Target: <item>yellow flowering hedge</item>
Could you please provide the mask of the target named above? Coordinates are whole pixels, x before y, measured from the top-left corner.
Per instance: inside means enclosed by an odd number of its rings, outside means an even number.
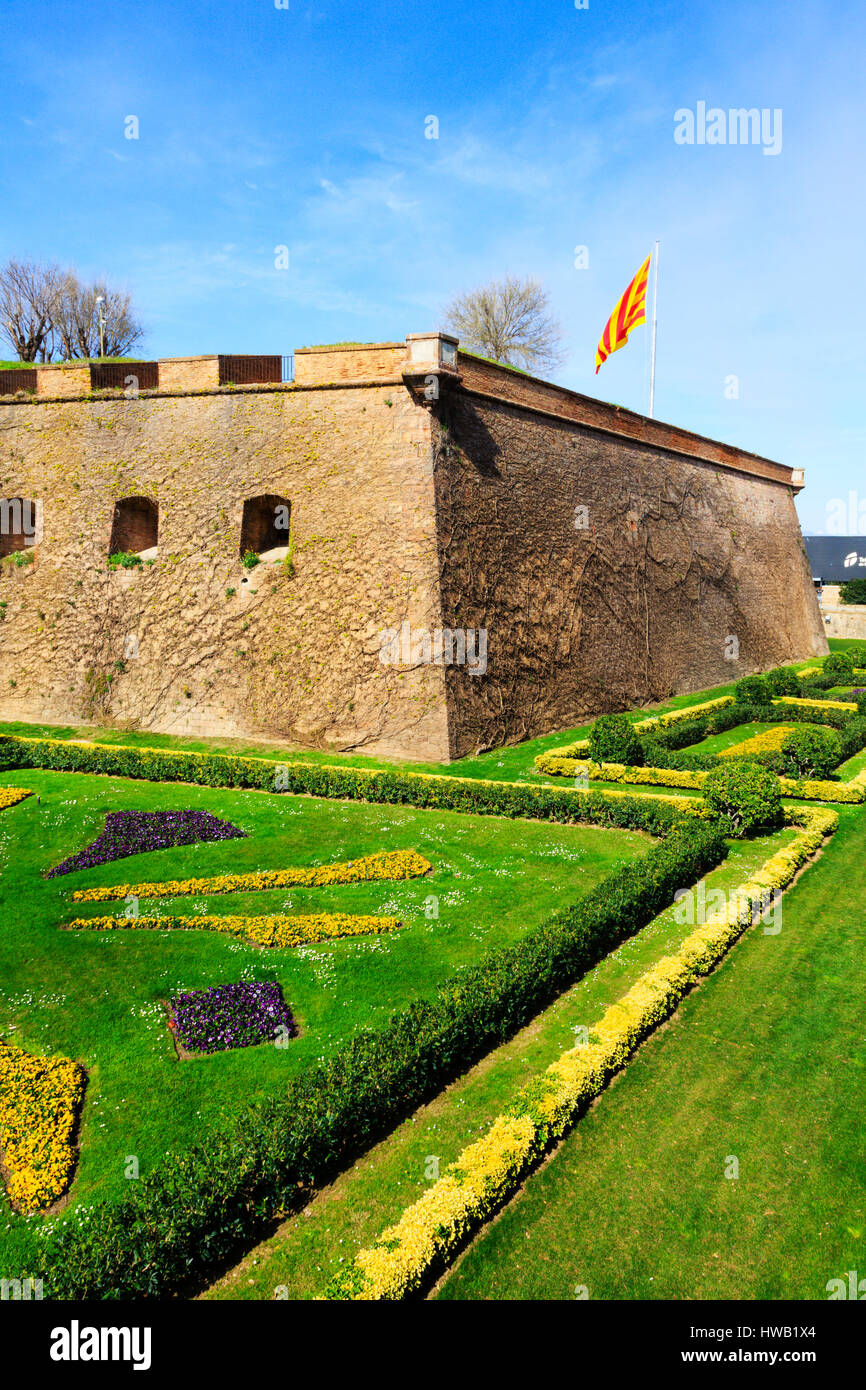
[[[8,808],[18,803],[32,794],[32,791],[14,787],[0,787],[0,810]]]
[[[579,773],[588,776],[591,780],[595,779],[639,785],[658,785],[700,790],[708,773],[689,770],[683,770],[648,767],[638,767],[612,763],[595,764],[587,762],[579,765]]]
[[[779,783],[782,794],[804,800],[827,802],[833,802],[841,804],[862,804],[866,798],[866,787],[855,779],[847,782],[834,782],[805,779],[792,779],[779,776]]]
[[[40,1057],[0,1041],[0,1147],[7,1174],[7,1188],[11,1202],[22,1212],[33,1212],[51,1205],[65,1192],[71,1180],[77,1158],[73,1142],[78,1111],[84,1091],[85,1072],[77,1063],[62,1057]]]
[[[626,783],[630,785],[658,785],[700,790],[709,773],[703,771],[683,770],[631,766],[613,763],[596,764],[586,760],[571,759],[559,754],[541,754],[535,760],[536,769],[549,775],[582,776],[592,780]],[[688,798],[676,798],[679,804]]]
[[[568,758],[559,752],[539,755],[535,760],[537,770],[547,774],[573,777],[584,776],[590,779],[625,783],[631,785],[657,785],[701,790],[709,773],[705,771],[626,766],[621,764],[609,763],[596,764],[588,761]],[[862,804],[866,798],[866,769],[864,773],[846,782],[836,782],[778,777],[780,789],[783,795],[808,801],[833,802],[840,804]],[[611,790],[607,795],[617,795]],[[680,803],[688,799],[678,798]]]
[[[69,929],[98,931],[131,929],[156,930],[205,930],[225,933],[247,939],[257,946],[287,948],[330,939],[386,933],[397,930],[403,923],[394,916],[357,915],[320,913],[307,915],[225,916],[212,915],[182,916],[97,917],[75,919],[69,923]]]
[[[659,728],[667,728],[682,722],[688,722],[696,716],[732,705],[737,701],[734,695],[727,695],[703,702],[638,722],[634,726],[637,733],[644,733]]]
[[[538,755],[534,761],[537,770],[551,776],[586,777],[590,780],[620,781],[630,784],[654,784],[668,786],[693,787],[692,783],[686,779],[695,775],[691,773],[670,772],[671,778],[683,779],[667,781],[666,776],[669,770],[634,768],[618,764],[593,764],[586,760],[567,757],[561,749],[556,752]],[[653,801],[661,801],[688,810],[692,799],[674,795],[652,796]],[[646,799],[646,794],[626,792],[611,788],[604,788],[605,797],[633,796]],[[623,775],[657,771],[659,778]],[[574,788],[578,792],[586,793],[592,789]]]
[[[377,880],[402,880],[423,876],[432,870],[432,863],[412,849],[377,853],[351,861],[328,865],[238,874],[226,874],[213,877],[97,887],[75,891],[72,900],[93,902],[121,900],[127,897],[158,898],[193,895],[206,895],[294,887],[314,887]]]
[[[813,807],[787,812],[787,820],[802,827],[795,840],[773,854],[753,876],[729,896],[729,904],[690,934],[674,955],[663,957],[608,1009],[590,1032],[592,1041],[569,1050],[520,1090],[506,1113],[498,1117],[483,1137],[466,1148],[431,1188],[369,1247],[358,1251],[350,1265],[333,1278],[325,1294],[331,1299],[396,1300],[418,1289],[431,1267],[449,1259],[466,1235],[476,1228],[513,1192],[529,1166],[540,1158],[552,1140],[561,1136],[588,1102],[595,1098],[644,1037],[673,1012],[687,991],[716,965],[766,901],[767,892],[783,889],[839,823],[836,813]]]
[[[779,696],[773,700],[773,704],[790,704],[796,706],[811,708],[817,712],[831,708],[851,712],[856,712],[857,708],[856,702],[833,700],[812,700],[805,697]]]

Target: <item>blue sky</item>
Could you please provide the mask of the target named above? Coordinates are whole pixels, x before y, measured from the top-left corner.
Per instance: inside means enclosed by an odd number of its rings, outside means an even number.
[[[866,517],[863,331],[855,286],[863,249],[866,11],[848,0],[727,0],[591,0],[585,10],[566,0],[287,0],[152,0],[103,6],[81,0],[4,0],[0,68],[7,116],[0,152],[0,257],[46,257],[128,285],[148,328],[145,354],[289,352],[301,345],[344,339],[395,339],[436,326],[449,295],[508,272],[542,278],[566,330],[570,356],[555,378],[573,389],[646,411],[649,331],[644,327],[594,376],[594,348],[614,303],[658,236],[661,242],[656,416],[806,469],[807,486],[798,503],[805,531],[826,532],[834,501],[855,493]],[[782,110],[782,152],[766,156],[759,145],[677,145],[674,112],[707,107]],[[275,247],[289,247],[289,269],[275,269]],[[575,247],[588,247],[589,268],[575,269]],[[429,115],[439,118],[439,139],[424,138]],[[125,139],[125,120],[138,117],[139,139]]]

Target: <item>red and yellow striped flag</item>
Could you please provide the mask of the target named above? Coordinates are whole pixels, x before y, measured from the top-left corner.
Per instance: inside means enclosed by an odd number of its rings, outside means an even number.
[[[603,331],[596,353],[596,375],[601,366],[613,352],[625,345],[632,329],[646,322],[645,305],[650,263],[652,254],[651,252],[620,298]]]

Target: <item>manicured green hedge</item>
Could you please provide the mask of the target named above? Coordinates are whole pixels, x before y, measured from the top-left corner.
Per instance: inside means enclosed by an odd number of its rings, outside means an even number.
[[[345,766],[296,763],[280,764],[258,759],[215,754],[176,753],[126,747],[0,736],[0,770],[21,767],[114,775],[154,781],[177,781],[207,786],[305,794],[332,799],[354,800],[570,823],[585,823],[663,833],[673,827],[680,814],[675,807],[652,802],[649,798],[613,798],[561,788],[407,772],[373,771]]]
[[[72,1213],[43,1244],[45,1266],[27,1273],[44,1278],[47,1297],[69,1299],[137,1299],[185,1293],[199,1285],[261,1236],[269,1222],[297,1206],[313,1186],[320,1185],[491,1049],[531,1021],[539,1011],[672,902],[677,889],[693,884],[724,859],[727,850],[718,827],[692,818],[678,824],[639,861],[621,868],[571,907],[558,911],[516,944],[491,953],[478,965],[457,972],[428,999],[415,1001],[380,1030],[362,1030],[331,1059],[293,1081],[283,1097],[258,1102],[219,1132],[205,1133],[195,1150],[168,1157],[160,1168],[142,1178],[123,1201]]]
[[[643,739],[645,754],[648,747],[659,747],[674,751],[686,748],[702,741],[708,734],[711,728],[713,732],[719,732],[711,716],[706,716],[676,724],[667,729],[663,728],[645,735]],[[735,707],[730,707],[718,713],[728,715]],[[737,719],[734,723],[728,723],[726,727],[736,727],[741,720]],[[607,761],[623,761],[611,758]]]
[[[833,652],[824,659],[823,668],[823,676],[833,675],[838,678],[837,683],[842,683],[853,678],[853,672],[855,664],[854,652],[847,649],[837,652]]]
[[[774,695],[786,695],[799,696],[802,692],[802,682],[792,667],[779,667],[766,672],[766,678]]]
[[[805,726],[789,733],[777,756],[779,772],[786,777],[826,780],[843,759],[842,739],[834,729],[810,726]]]
[[[822,693],[836,686],[840,683],[838,675],[831,673],[826,674],[820,673],[808,677],[800,681],[800,689],[798,693],[801,697],[810,698],[822,698]]]
[[[855,713],[830,707],[817,710],[793,704],[765,705],[735,704],[713,714],[666,731],[655,732],[642,738],[645,766],[678,770],[709,771],[718,766],[718,757],[713,753],[688,750],[689,746],[710,734],[750,723],[793,723],[826,725],[838,731],[841,738],[841,762],[846,760],[866,746],[866,721]],[[785,775],[791,775],[788,766],[777,753],[755,754],[750,760]],[[681,731],[689,733],[688,743],[680,737]]]

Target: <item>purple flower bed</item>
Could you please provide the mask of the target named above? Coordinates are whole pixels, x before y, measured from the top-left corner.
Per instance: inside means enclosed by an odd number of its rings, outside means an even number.
[[[158,849],[203,842],[245,837],[243,830],[204,811],[187,810],[171,812],[113,812],[106,815],[105,827],[101,835],[87,847],[47,872],[48,878],[107,863],[119,859]]]
[[[298,1031],[290,1011],[282,998],[281,988],[277,982],[249,982],[244,981],[180,994],[171,998],[172,1028],[180,1042],[190,1051],[211,1052],[275,1041],[277,1037],[296,1036]]]

